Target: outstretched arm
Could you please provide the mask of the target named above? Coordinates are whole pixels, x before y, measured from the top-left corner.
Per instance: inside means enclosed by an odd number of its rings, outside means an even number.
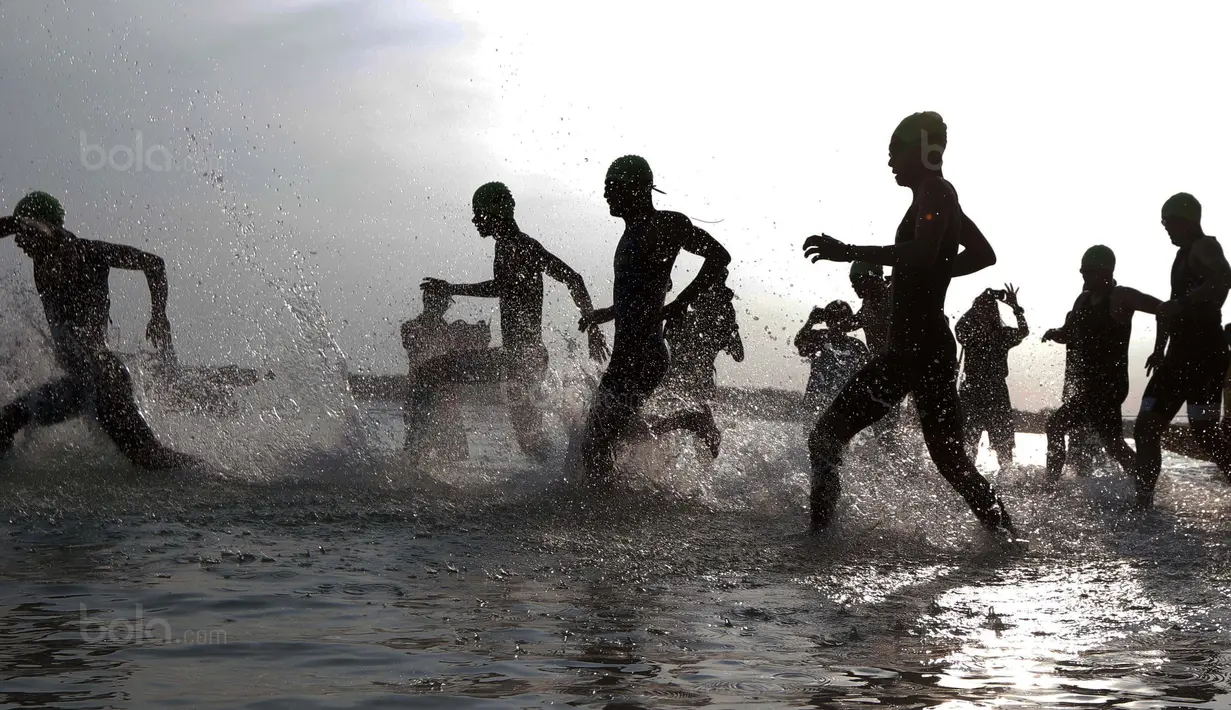
[[[995,264],[997,260],[994,250],[990,244],[974,222],[963,213],[960,243],[963,248],[961,252],[956,256],[953,267],[953,277],[960,277],[974,273]]]
[[[913,239],[900,243],[884,246],[855,246],[846,244],[824,234],[810,237],[804,243],[805,256],[815,262],[820,260],[839,261],[859,261],[891,267],[906,267],[927,268],[934,264],[939,253],[943,238],[952,220],[962,218],[956,199],[945,182],[937,180],[926,187],[916,207]]]
[[[1130,318],[1134,312],[1143,312],[1148,314],[1157,315],[1159,308],[1162,304],[1162,300],[1129,287],[1117,286],[1113,294],[1113,305],[1115,311],[1127,312],[1127,317]]]
[[[424,280],[424,286],[442,289],[446,294],[470,297],[489,298],[498,298],[500,294],[499,282],[495,279],[471,284],[454,284],[438,279],[429,278]]]

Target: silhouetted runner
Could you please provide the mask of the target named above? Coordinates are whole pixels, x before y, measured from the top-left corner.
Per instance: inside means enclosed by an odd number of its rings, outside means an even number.
[[[744,352],[733,303],[734,292],[724,284],[720,284],[698,295],[681,319],[665,323],[664,334],[668,345],[670,363],[661,387],[686,403],[684,409],[654,423],[650,428],[655,437],[679,429],[691,431],[704,443],[713,457],[717,458],[721,443],[721,434],[714,417],[711,405],[716,396],[715,363],[720,352],[727,351],[736,362],[743,362]]]
[[[1231,457],[1219,427],[1220,396],[1229,361],[1228,347],[1223,335],[1221,309],[1231,286],[1231,269],[1217,240],[1202,231],[1200,203],[1190,194],[1179,193],[1166,200],[1161,210],[1162,224],[1178,251],[1172,266],[1170,299],[1158,307],[1159,328],[1154,351],[1147,361],[1147,372],[1154,372],[1146,387],[1133,433],[1136,444],[1137,506],[1150,507],[1161,467],[1161,435],[1186,401],[1189,424],[1197,441],[1226,476],[1231,468]]]
[[[438,400],[442,397],[441,386],[447,383],[505,382],[510,417],[521,451],[537,456],[547,452],[547,442],[542,431],[542,416],[532,397],[548,368],[548,355],[542,339],[543,274],[565,284],[584,318],[592,313],[591,300],[582,277],[539,243],[521,231],[514,217],[515,201],[506,185],[493,181],[478,188],[473,196],[474,224],[481,238],[493,237],[496,242],[492,280],[474,284],[454,284],[435,278],[424,279],[422,288],[443,294],[500,299],[501,347],[455,352],[432,359],[419,367],[408,398],[410,411],[416,415],[406,434],[410,452],[419,452],[434,423]],[[604,338],[597,326],[588,330],[590,356],[598,362],[608,355]]]
[[[963,347],[964,363],[964,377],[959,388],[959,396],[965,420],[965,441],[971,456],[976,456],[979,439],[984,430],[988,432],[990,448],[996,452],[998,463],[1002,467],[1012,464],[1015,445],[1014,416],[1007,383],[1009,351],[1021,343],[1029,333],[1023,310],[1017,300],[1017,290],[1007,283],[1003,291],[987,289],[976,298],[973,305],[959,320],[955,327],[956,340]],[[1016,327],[1005,326],[1001,321],[997,300],[1002,301],[1012,309],[1016,320]]]
[[[607,170],[604,193],[612,215],[625,221],[625,229],[614,255],[614,302],[611,308],[599,309],[580,321],[581,330],[615,319],[615,338],[611,361],[595,393],[582,442],[583,464],[590,483],[609,483],[614,467],[616,445],[623,434],[631,433],[640,407],[659,385],[668,368],[668,351],[664,336],[664,321],[681,321],[690,305],[703,293],[721,284],[731,255],[712,236],[693,225],[687,216],[677,212],[657,210],[652,203],[653,177],[649,164],[640,156],[619,157]],[[669,306],[665,304],[672,266],[682,250],[705,258],[700,272]]]
[[[839,465],[853,435],[877,421],[908,393],[914,394],[925,442],[940,472],[963,497],[977,517],[987,528],[1012,535],[1009,517],[987,480],[979,474],[963,446],[962,419],[956,387],[957,365],[956,345],[943,309],[950,279],[979,270],[995,262],[994,252],[974,223],[963,213],[954,188],[942,175],[941,162],[947,142],[947,129],[939,114],[928,112],[907,116],[895,130],[889,144],[889,164],[899,185],[912,189],[913,201],[898,228],[893,246],[850,246],[824,234],[806,239],[803,253],[813,260],[860,261],[892,267],[890,340],[887,351],[874,357],[849,383],[817,423],[808,443],[812,465],[811,520],[813,529],[823,529],[832,522],[840,494]]]
[[[841,300],[832,302],[823,308],[814,308],[804,325],[794,338],[794,343],[800,356],[809,359],[811,363],[809,379],[802,402],[812,415],[819,415],[829,406],[845,385],[870,359],[869,350],[865,344],[848,334],[853,328],[854,315],[849,304]],[[822,323],[827,327],[817,329]]]
[[[1118,285],[1114,279],[1115,257],[1111,249],[1100,244],[1087,250],[1080,261],[1084,290],[1077,298],[1062,327],[1047,331],[1041,339],[1067,345],[1063,405],[1046,420],[1048,480],[1060,478],[1066,459],[1066,435],[1071,438],[1086,429],[1093,430],[1109,454],[1131,475],[1136,456],[1123,437],[1123,420],[1121,408],[1129,389],[1128,351],[1134,312],[1156,314],[1161,303],[1158,299],[1128,287]]]
[[[49,426],[92,411],[103,429],[132,463],[144,469],[174,469],[196,464],[196,458],[169,449],[158,442],[135,401],[131,377],[120,359],[106,347],[106,332],[110,317],[109,276],[111,269],[140,270],[147,276],[151,297],[151,316],[145,335],[168,362],[175,359],[166,311],[168,291],[164,262],[160,257],[131,247],[79,238],[63,227],[65,212],[57,200],[44,192],[33,192],[19,201],[11,217],[0,218],[0,238],[16,234],[15,243],[32,261],[35,282],[49,326],[55,358],[65,375],[20,397],[0,410],[0,453],[9,451],[18,432],[30,424]]]
[[[407,436],[404,446],[411,449],[417,442],[412,440],[419,415],[412,400],[420,366],[438,357],[454,352],[484,350],[488,347],[491,338],[490,327],[486,322],[471,324],[460,321],[450,323],[443,318],[454,299],[440,290],[428,289],[423,291],[423,312],[418,316],[403,323],[400,329],[402,341],[409,361],[407,399],[404,415]],[[460,403],[452,386],[442,383],[438,388],[438,398],[433,435],[424,442],[425,453],[436,453],[448,459],[464,459],[469,454]]]

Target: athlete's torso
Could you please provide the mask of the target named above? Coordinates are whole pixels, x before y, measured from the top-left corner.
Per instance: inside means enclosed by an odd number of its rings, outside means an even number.
[[[1131,336],[1131,321],[1122,323],[1114,319],[1111,308],[1112,291],[1095,301],[1095,295],[1087,292],[1075,307],[1072,324],[1074,328],[1066,356],[1066,376],[1071,377],[1076,391],[1084,395],[1102,394],[1113,395],[1119,402],[1128,393],[1128,349]],[[1070,376],[1069,368],[1075,370]]]
[[[91,255],[91,241],[74,238],[53,252],[32,257],[34,278],[53,337],[59,338],[70,337],[92,349],[104,349],[110,309],[109,288],[110,267]]]
[[[636,352],[646,347],[665,348],[661,311],[665,303],[672,268],[680,250],[678,232],[688,220],[684,215],[672,212],[656,212],[644,219],[627,225],[614,255],[614,294],[615,332],[613,355]]]
[[[543,249],[537,241],[524,234],[518,234],[497,238],[493,270],[494,277],[500,285],[500,307],[502,346],[514,349],[542,345],[543,273],[544,268]]]
[[[1194,304],[1183,309],[1175,318],[1170,333],[1171,342],[1183,348],[1206,346],[1216,340],[1222,343],[1221,307],[1227,296],[1227,292],[1223,291],[1218,301]],[[1191,260],[1192,245],[1178,249],[1171,272],[1171,300],[1185,297],[1204,284],[1205,280],[1193,267]],[[1214,237],[1206,236],[1202,239],[1214,239]]]
[[[917,350],[921,341],[943,336],[951,339],[944,307],[948,287],[951,280],[954,262],[959,249],[962,215],[959,207],[950,216],[935,261],[928,267],[897,266],[892,271],[890,292],[890,348],[900,350]],[[914,240],[918,206],[913,202],[896,231],[895,243],[900,244]],[[957,198],[948,182],[943,180],[945,186],[950,192],[952,206],[957,207]]]

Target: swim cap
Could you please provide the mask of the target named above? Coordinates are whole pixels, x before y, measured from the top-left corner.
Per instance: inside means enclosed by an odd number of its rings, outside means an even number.
[[[511,218],[514,212],[515,202],[510,190],[506,185],[500,182],[490,182],[483,185],[476,190],[472,200],[472,206],[475,211],[495,216]]]
[[[1116,264],[1116,258],[1113,251],[1109,247],[1102,245],[1096,245],[1089,248],[1083,255],[1081,261],[1081,267],[1084,269],[1088,268],[1095,269],[1105,269],[1109,271],[1113,271]]]
[[[13,216],[32,218],[59,227],[63,227],[65,212],[58,200],[45,192],[36,191],[28,194],[18,202],[13,212]]]
[[[1201,205],[1195,197],[1188,193],[1177,193],[1168,199],[1164,204],[1161,211],[1162,218],[1177,217],[1185,219],[1192,222],[1199,223],[1201,218]]]
[[[861,261],[855,261],[851,263],[849,274],[851,278],[862,276],[883,276],[883,266],[876,265]]]
[[[905,145],[916,146],[926,145],[943,151],[947,144],[947,127],[939,113],[928,111],[913,114],[902,120],[894,130],[892,138]]]
[[[648,162],[640,156],[634,155],[625,155],[612,162],[606,174],[606,180],[619,182],[634,187],[648,188],[661,193],[654,184],[653,174]]]
[[[848,302],[841,300],[835,300],[826,305],[823,310],[827,322],[831,322],[835,320],[846,320],[853,316],[853,310]]]

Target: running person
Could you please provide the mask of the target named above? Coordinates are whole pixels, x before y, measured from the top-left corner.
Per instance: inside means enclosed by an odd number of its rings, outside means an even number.
[[[879,355],[887,350],[889,341],[890,309],[890,295],[889,280],[884,277],[883,266],[857,261],[851,264],[849,278],[852,288],[861,301],[860,309],[855,313],[848,327],[852,330],[863,329],[866,343],[872,355]]]
[[[1074,435],[1089,430],[1096,434],[1108,452],[1127,473],[1132,473],[1136,456],[1124,439],[1121,407],[1129,388],[1128,353],[1134,312],[1157,314],[1160,300],[1134,289],[1118,285],[1114,279],[1115,255],[1107,246],[1096,245],[1086,251],[1080,263],[1084,289],[1077,298],[1062,327],[1047,331],[1041,340],[1067,345],[1063,404],[1046,420],[1048,480],[1054,481],[1060,477],[1066,460],[1066,435],[1073,439]]]
[[[956,346],[943,309],[951,278],[971,273],[995,262],[994,252],[974,223],[964,214],[953,186],[943,177],[940,164],[947,141],[947,128],[939,114],[928,112],[907,116],[895,130],[889,144],[889,164],[899,185],[911,188],[914,200],[898,228],[893,246],[851,246],[826,235],[809,237],[804,244],[805,255],[814,261],[863,261],[892,267],[890,344],[854,377],[819,420],[808,441],[812,465],[811,524],[815,531],[831,524],[840,495],[839,467],[848,444],[857,433],[877,421],[909,393],[913,394],[919,412],[921,429],[934,463],[986,527],[1011,533],[1010,519],[988,481],[979,474],[963,446],[962,418],[956,388],[957,365]]]
[[[614,254],[613,306],[597,310],[580,320],[581,330],[615,319],[615,337],[611,360],[593,400],[582,442],[583,463],[589,482],[598,484],[609,482],[614,468],[616,446],[622,435],[633,432],[639,410],[660,383],[668,368],[668,349],[664,337],[663,321],[680,321],[700,295],[721,284],[731,257],[725,248],[681,213],[659,210],[653,206],[653,174],[645,158],[629,155],[616,159],[607,170],[604,195],[613,216],[623,219],[626,227]],[[699,273],[671,304],[664,306],[672,269],[680,251],[692,252],[705,260]]]
[[[814,308],[804,325],[794,338],[794,343],[800,356],[810,360],[810,375],[802,403],[814,417],[826,410],[845,385],[870,359],[868,347],[862,342],[848,334],[852,329],[854,315],[849,304],[841,300],[832,302],[823,308]],[[822,323],[827,326],[823,330],[814,327]]]
[[[543,274],[565,284],[584,318],[592,312],[591,300],[582,277],[538,242],[521,231],[514,217],[515,201],[506,185],[494,181],[478,188],[473,197],[474,224],[481,238],[494,238],[496,243],[492,279],[477,284],[453,284],[437,278],[424,279],[422,289],[443,294],[499,299],[502,347],[460,351],[434,358],[418,368],[408,397],[411,411],[418,415],[407,433],[408,448],[415,453],[431,433],[436,409],[443,395],[441,387],[451,383],[505,382],[510,418],[521,451],[536,456],[546,453],[547,442],[542,429],[542,416],[532,397],[548,368],[548,355],[542,336]],[[597,327],[588,329],[590,358],[600,362],[607,354],[604,336]]]
[[[1218,425],[1221,389],[1228,369],[1228,348],[1223,335],[1221,309],[1231,286],[1231,269],[1217,240],[1202,231],[1200,203],[1191,194],[1179,193],[1166,200],[1161,210],[1162,224],[1178,250],[1172,267],[1170,299],[1158,307],[1159,327],[1154,351],[1147,361],[1147,372],[1154,371],[1146,387],[1133,433],[1138,447],[1136,463],[1137,506],[1150,507],[1161,468],[1161,435],[1184,403],[1188,403],[1188,420],[1196,440],[1226,476],[1231,469],[1231,457]]]
[[[955,327],[956,340],[963,348],[965,364],[963,380],[959,388],[959,396],[965,418],[966,445],[972,457],[976,456],[979,439],[984,431],[988,432],[990,448],[995,451],[999,465],[1005,467],[1012,463],[1015,444],[1013,413],[1007,382],[1009,351],[1020,344],[1029,334],[1023,310],[1017,300],[1017,290],[1007,283],[1003,291],[987,289],[976,298],[973,305],[959,320]],[[1016,320],[1016,327],[1005,326],[1001,321],[996,299],[1001,300],[1012,309]]]
[[[716,397],[715,364],[719,353],[727,351],[736,363],[744,360],[744,351],[733,304],[734,292],[724,284],[720,283],[697,297],[681,319],[665,323],[664,334],[669,350],[670,363],[661,388],[687,401],[686,409],[656,422],[649,428],[655,437],[679,429],[691,431],[706,445],[711,455],[717,458],[721,443],[721,434],[714,417],[711,403]]]
[[[22,396],[0,410],[0,454],[10,450],[17,432],[31,424],[46,426],[60,423],[92,410],[102,428],[131,462],[144,469],[182,468],[196,463],[196,458],[169,449],[158,442],[135,402],[131,377],[121,360],[107,348],[106,337],[110,308],[109,277],[111,269],[140,270],[146,275],[151,295],[151,316],[145,335],[168,363],[175,360],[166,310],[168,291],[164,261],[160,257],[131,247],[80,238],[63,227],[65,212],[58,201],[46,193],[34,191],[19,201],[12,217],[0,218],[0,238],[16,234],[15,243],[33,262],[34,279],[50,330],[55,359],[65,375]]]

